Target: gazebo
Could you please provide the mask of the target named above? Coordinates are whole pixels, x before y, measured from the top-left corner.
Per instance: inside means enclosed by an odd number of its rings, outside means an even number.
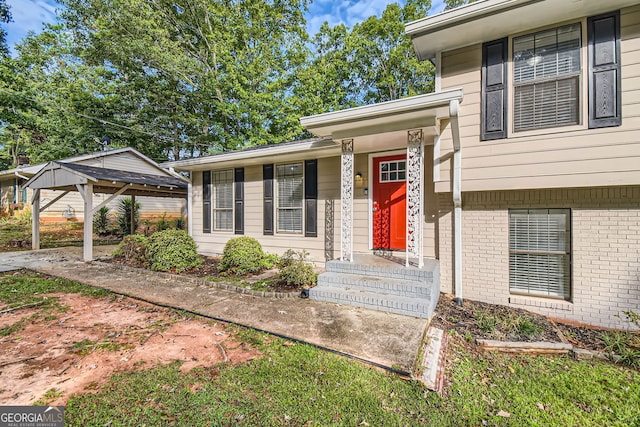
[[[145,196],[175,198],[187,198],[188,181],[174,174],[168,172],[164,175],[160,175],[141,173],[104,168],[73,163],[63,163],[54,161],[49,163],[39,172],[26,182],[25,186],[33,190],[32,202],[32,246],[34,250],[40,249],[40,213],[70,192],[78,191],[84,202],[83,259],[90,262],[93,258],[93,215],[102,207],[120,195],[132,196],[132,206],[135,206],[135,196]],[[60,195],[43,206],[40,206],[40,193],[43,189],[63,191]],[[93,194],[111,194],[98,205],[93,206]]]

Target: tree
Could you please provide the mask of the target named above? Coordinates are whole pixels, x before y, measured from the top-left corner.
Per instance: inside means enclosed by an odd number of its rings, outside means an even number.
[[[444,0],[446,5],[445,10],[448,10],[453,9],[460,6],[475,2],[477,0]]]
[[[6,0],[0,0],[0,23],[8,23],[12,21],[12,17],[11,15],[9,6],[6,4]],[[6,30],[0,27],[0,55],[4,56],[8,55],[8,48],[6,42],[6,37],[7,35]]]

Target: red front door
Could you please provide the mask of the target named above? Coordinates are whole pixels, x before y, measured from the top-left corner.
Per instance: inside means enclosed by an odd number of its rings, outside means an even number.
[[[406,154],[373,158],[373,243],[374,249],[383,249],[402,250],[406,249]]]

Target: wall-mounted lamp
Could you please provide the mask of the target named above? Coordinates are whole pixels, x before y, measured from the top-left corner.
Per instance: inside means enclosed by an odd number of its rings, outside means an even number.
[[[362,178],[362,173],[360,172],[356,172],[355,177],[357,180],[361,180]]]

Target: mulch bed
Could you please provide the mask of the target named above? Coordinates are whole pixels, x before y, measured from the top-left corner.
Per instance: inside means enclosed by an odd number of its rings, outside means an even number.
[[[522,309],[468,300],[464,300],[462,305],[456,304],[451,295],[441,294],[432,320],[431,325],[447,331],[454,331],[463,337],[471,337],[475,339],[488,339],[492,340],[532,342],[536,341],[551,342],[568,342],[577,347],[593,350],[601,350],[605,347],[600,337],[603,332],[601,329],[593,328],[579,327],[551,321],[544,316]],[[537,332],[530,334],[521,334],[515,326],[521,319],[526,319]],[[497,319],[496,326],[492,331],[480,327],[487,318]],[[505,325],[514,327],[500,328]]]
[[[203,257],[203,264],[198,267],[178,273],[174,271],[169,271],[169,273],[193,277],[206,277],[223,279],[228,278],[234,280],[241,280],[245,282],[252,283],[264,280],[270,280],[269,291],[278,292],[300,292],[302,288],[279,283],[273,280],[277,274],[277,270],[267,270],[254,275],[238,276],[229,275],[218,272],[218,265],[221,259],[214,257]],[[126,260],[122,257],[108,257],[101,261],[137,268],[146,268],[143,264]]]

